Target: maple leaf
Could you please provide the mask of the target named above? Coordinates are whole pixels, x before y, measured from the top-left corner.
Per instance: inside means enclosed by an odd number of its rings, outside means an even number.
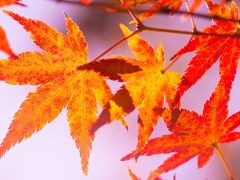
[[[11,5],[15,5],[13,4],[17,5],[26,6],[20,2],[22,0],[0,0],[0,8],[4,6]]]
[[[149,156],[156,154],[166,154],[174,152],[176,153],[169,157],[166,161],[150,174],[149,179],[153,179],[163,173],[173,169],[193,158],[198,155],[198,168],[203,167],[209,160],[212,155],[215,148],[220,151],[218,144],[231,142],[240,139],[240,132],[233,132],[240,124],[240,111],[227,118],[228,114],[228,109],[227,105],[229,100],[229,91],[223,79],[221,79],[218,84],[215,90],[208,101],[205,103],[202,115],[198,115],[197,113],[183,109],[177,111],[173,117],[172,110],[166,109],[162,112],[162,116],[168,127],[170,127],[174,117],[177,118],[175,125],[171,130],[173,133],[164,135],[160,137],[149,140],[149,141],[142,151],[135,150],[130,154],[124,157],[122,160],[127,160],[131,158],[137,158],[144,155]]]
[[[25,84],[40,85],[35,92],[28,94],[27,98],[22,104],[20,108],[16,113],[7,133],[0,147],[0,157],[14,145],[24,139],[29,137],[35,132],[39,131],[48,123],[54,120],[63,108],[67,107],[68,113],[68,120],[72,137],[75,141],[76,145],[80,152],[83,172],[87,175],[88,161],[94,135],[89,132],[92,126],[97,120],[97,101],[103,108],[112,96],[110,89],[104,79],[105,77],[92,70],[79,70],[78,67],[88,63],[88,49],[87,44],[81,31],[71,18],[66,17],[66,24],[68,31],[67,37],[53,28],[40,21],[25,18],[9,11],[4,11],[23,26],[25,30],[31,33],[31,37],[38,46],[46,52],[41,53],[35,52],[26,52],[19,54],[17,58],[13,59],[0,60],[0,79],[12,84]],[[111,58],[109,62],[104,61],[105,65],[110,65],[114,68]],[[122,71],[118,64],[116,62],[118,71]],[[124,66],[123,61],[121,64]]]
[[[0,50],[4,52],[10,56],[15,56],[15,55],[11,48],[10,47],[9,43],[8,43],[6,35],[4,30],[0,25]]]
[[[130,113],[137,107],[139,111],[139,116],[138,123],[139,121],[138,136],[138,141],[137,148],[142,149],[152,133],[154,128],[157,123],[160,116],[154,109],[163,107],[164,99],[165,97],[170,107],[174,98],[178,82],[180,81],[181,76],[176,72],[171,72],[165,71],[163,66],[165,61],[163,49],[161,43],[159,46],[156,53],[154,50],[147,42],[138,35],[135,35],[128,39],[128,43],[131,48],[132,53],[136,56],[138,60],[135,60],[135,64],[136,64],[143,70],[134,73],[128,74],[122,74],[121,77],[123,81],[128,82],[122,86],[120,90],[118,90],[101,114],[100,114],[98,123],[93,127],[93,131],[95,131],[100,127],[106,123],[115,120],[120,120],[127,128],[127,124],[123,118]],[[132,33],[126,26],[122,25],[121,24],[121,28],[126,37],[127,36]],[[125,59],[128,61],[130,59]],[[134,64],[132,61],[131,64]]]
[[[199,36],[193,36],[186,46],[179,50],[173,58],[179,58],[182,54],[194,51],[196,51],[196,56],[193,57],[186,70],[179,85],[176,100],[176,104],[180,99],[180,98],[184,93],[186,91],[199,80],[210,67],[219,59],[220,61],[220,72],[221,78],[224,78],[230,89],[235,76],[236,70],[238,64],[238,60],[240,56],[240,38],[236,37],[212,36],[204,35]],[[211,26],[204,29],[203,32],[207,33],[220,34],[239,35],[239,25],[237,22],[233,22],[216,20],[214,25]],[[210,1],[206,1],[211,11],[210,14],[225,18],[236,20],[238,19],[238,11],[237,6],[233,0],[230,8],[222,4],[220,5],[214,4]]]

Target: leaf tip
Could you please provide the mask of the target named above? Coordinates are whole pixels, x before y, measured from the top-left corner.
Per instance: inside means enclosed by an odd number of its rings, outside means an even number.
[[[3,10],[4,13],[12,17],[13,19],[18,21],[21,17],[21,16],[16,13],[12,12],[13,11]]]
[[[131,153],[125,156],[120,159],[121,161],[125,161],[131,159],[133,157],[133,153]]]
[[[133,32],[129,30],[128,27],[121,23],[119,25],[121,30],[125,36],[127,36]]]
[[[128,168],[128,172],[131,178],[131,180],[139,180],[141,179],[137,177],[135,173],[130,169],[132,168]]]
[[[2,10],[3,13],[4,11],[4,13],[10,15],[8,14],[14,13],[8,10]]]
[[[119,28],[120,26],[121,30],[125,27],[126,27],[123,23],[119,23]]]

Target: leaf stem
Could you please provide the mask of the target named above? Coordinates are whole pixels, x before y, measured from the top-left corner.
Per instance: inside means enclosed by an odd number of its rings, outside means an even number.
[[[164,73],[177,62],[179,58],[175,58],[174,60],[170,62],[170,63],[167,67],[162,70],[162,73]]]
[[[123,38],[117,42],[109,48],[95,58],[90,62],[92,62],[96,61],[102,57],[103,56],[110,52],[110,51],[120,44],[126,40],[139,32],[139,30],[135,30],[134,32],[127,36]]]
[[[188,11],[190,15],[192,25],[193,29],[193,32],[197,32],[197,27],[193,16],[190,8],[189,1],[187,0],[185,0],[185,3]]]
[[[215,146],[219,156],[225,168],[228,175],[231,180],[234,180],[232,173],[227,163],[221,150],[218,145],[218,144],[213,145]]]

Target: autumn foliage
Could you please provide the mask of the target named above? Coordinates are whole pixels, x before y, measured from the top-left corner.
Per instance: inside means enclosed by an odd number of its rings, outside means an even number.
[[[203,0],[195,0],[189,5],[188,1],[178,0],[130,0],[117,3],[113,8],[129,11],[133,18],[132,23],[136,23],[137,30],[133,31],[121,23],[120,27],[125,38],[98,57],[93,60],[88,61],[88,46],[83,34],[76,23],[69,17],[65,15],[67,34],[63,34],[54,28],[41,21],[24,17],[11,11],[3,11],[20,24],[30,35],[32,40],[43,51],[39,52],[23,52],[19,54],[15,54],[9,45],[6,34],[1,23],[0,30],[0,50],[7,54],[10,58],[0,60],[0,80],[12,85],[38,85],[35,91],[29,93],[15,114],[8,131],[0,146],[0,158],[4,155],[8,150],[18,143],[44,128],[45,125],[53,121],[63,109],[67,108],[67,117],[70,129],[70,133],[80,154],[83,173],[87,175],[89,158],[95,134],[102,126],[115,121],[121,122],[124,128],[128,128],[128,124],[124,118],[136,109],[138,110],[138,133],[136,149],[121,159],[125,161],[133,158],[136,160],[142,156],[148,156],[174,153],[149,175],[148,180],[160,178],[161,174],[174,169],[197,156],[197,166],[200,168],[207,164],[215,150],[219,153],[230,179],[234,178],[218,145],[240,140],[240,132],[236,130],[240,124],[240,111],[229,116],[228,107],[233,80],[234,81],[240,55],[240,49],[238,13],[238,5],[232,0],[228,5],[226,0],[218,3],[207,0],[205,2],[209,10],[209,18],[213,18],[213,25],[206,27],[201,31],[197,31],[193,26],[193,32],[189,32],[192,36],[187,44],[174,54],[169,65],[166,63],[164,49],[160,41],[158,47],[154,48],[144,39],[138,33],[152,29],[143,24],[142,20],[149,18],[158,13],[168,10],[172,16],[186,2],[189,15],[193,19],[192,14],[203,4]],[[181,98],[210,68],[217,61],[219,61],[219,81],[210,98],[205,102],[202,114],[181,108]],[[171,66],[183,55],[193,51],[195,55],[191,60],[183,75],[170,70]],[[103,58],[105,54],[125,40],[127,41],[134,58],[121,55]],[[155,138],[150,138],[159,120],[163,120],[170,133]],[[112,93],[110,88],[106,82],[108,80],[120,81],[124,83],[116,93]],[[0,1],[0,7],[8,5],[24,5],[19,1]],[[143,6],[147,8],[138,18],[131,9]],[[129,176],[134,180],[141,179],[129,168]],[[92,1],[80,1],[86,5],[91,5]],[[97,104],[101,106],[102,110],[99,114]],[[157,28],[153,31],[163,31]]]

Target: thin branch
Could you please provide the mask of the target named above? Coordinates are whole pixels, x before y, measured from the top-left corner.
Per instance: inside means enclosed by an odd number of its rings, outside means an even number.
[[[227,163],[221,150],[217,144],[216,144],[213,146],[217,148],[216,149],[221,160],[222,161],[228,175],[231,180],[234,180],[233,176],[231,172],[230,168],[229,168]]]
[[[92,62],[96,61],[109,52],[117,46],[129,38],[136,34],[140,32],[142,32],[143,29],[141,29],[145,26],[142,23],[132,11],[127,7],[126,8],[127,10],[132,17],[136,22],[136,26],[137,30],[136,30],[129,35],[119,41],[109,48],[94,59],[93,58]],[[124,0],[121,0],[121,2],[124,6],[125,3]]]
[[[175,34],[192,35],[192,39],[193,35],[198,36],[206,35],[209,36],[227,37],[233,37],[240,38],[240,34],[221,34],[209,33],[198,31],[187,31],[172,29],[168,29],[160,28],[150,27],[143,25],[142,26],[142,31],[146,30],[156,32],[171,33]],[[171,67],[178,61],[179,57],[172,57],[171,59],[172,61],[166,68],[161,71],[164,73],[166,71]]]
[[[205,36],[210,36],[225,37],[240,38],[240,34],[231,34],[219,33],[221,34],[214,33],[210,33],[198,31],[196,32],[180,30],[172,29],[158,28],[154,27],[144,26],[143,30],[146,30],[156,32],[170,33],[177,34],[189,35],[202,36],[207,35]]]
[[[179,10],[175,11],[167,8],[160,8],[162,9],[155,11],[156,10],[151,10],[139,9],[135,8],[131,11],[137,14],[140,14],[146,12],[153,12],[157,13],[166,14],[172,13],[182,15],[182,14],[191,15],[194,17],[197,17],[210,20],[215,19],[213,20],[218,20],[230,22],[236,22],[240,23],[240,21],[239,19],[235,20],[235,19],[224,18],[214,15],[210,15],[206,14],[189,12],[184,10]],[[71,1],[65,0],[53,0],[57,2],[64,3],[73,4],[82,6],[89,7],[101,10],[111,9],[113,11],[119,13],[128,13],[128,11],[124,8],[120,7],[116,4],[110,3],[105,3],[93,2],[88,5],[83,5],[85,4],[80,3],[80,1],[75,1],[69,0]]]
[[[141,22],[137,24],[137,30],[134,31],[134,32],[127,36],[123,38],[106,50],[98,56],[91,61],[96,61],[108,53],[113,49],[126,40],[136,34],[146,30],[149,31],[160,32],[177,34],[190,35],[198,35],[196,36],[205,35],[210,36],[227,37],[235,37],[240,38],[240,34],[218,34],[202,32],[198,31],[196,32],[179,30],[171,29],[158,28],[146,26],[140,21],[138,22]],[[177,62],[178,58],[176,58],[162,71],[163,73],[167,70],[173,65]]]
[[[96,61],[106,54],[108,53],[113,49],[126,40],[131,37],[135,34],[136,34],[140,31],[138,30],[135,31],[129,35],[124,38],[123,38],[113,45],[98,56],[91,61],[92,62]]]
[[[168,33],[178,34],[189,35],[204,36],[202,35],[210,36],[227,37],[231,37],[231,38],[235,37],[236,38],[240,38],[240,34],[220,34],[210,33],[198,31],[192,32],[193,31],[188,31],[172,29],[157,28],[153,27],[146,26],[140,21],[138,21],[137,26],[137,31],[136,29],[133,33],[126,37],[120,40],[105,51],[91,61],[96,61],[108,53],[113,49],[126,40],[131,37],[135,34],[139,33],[146,30],[147,31],[159,32]],[[177,57],[176,59],[171,62],[163,71],[164,72],[170,68],[173,64],[175,64],[178,59]]]

